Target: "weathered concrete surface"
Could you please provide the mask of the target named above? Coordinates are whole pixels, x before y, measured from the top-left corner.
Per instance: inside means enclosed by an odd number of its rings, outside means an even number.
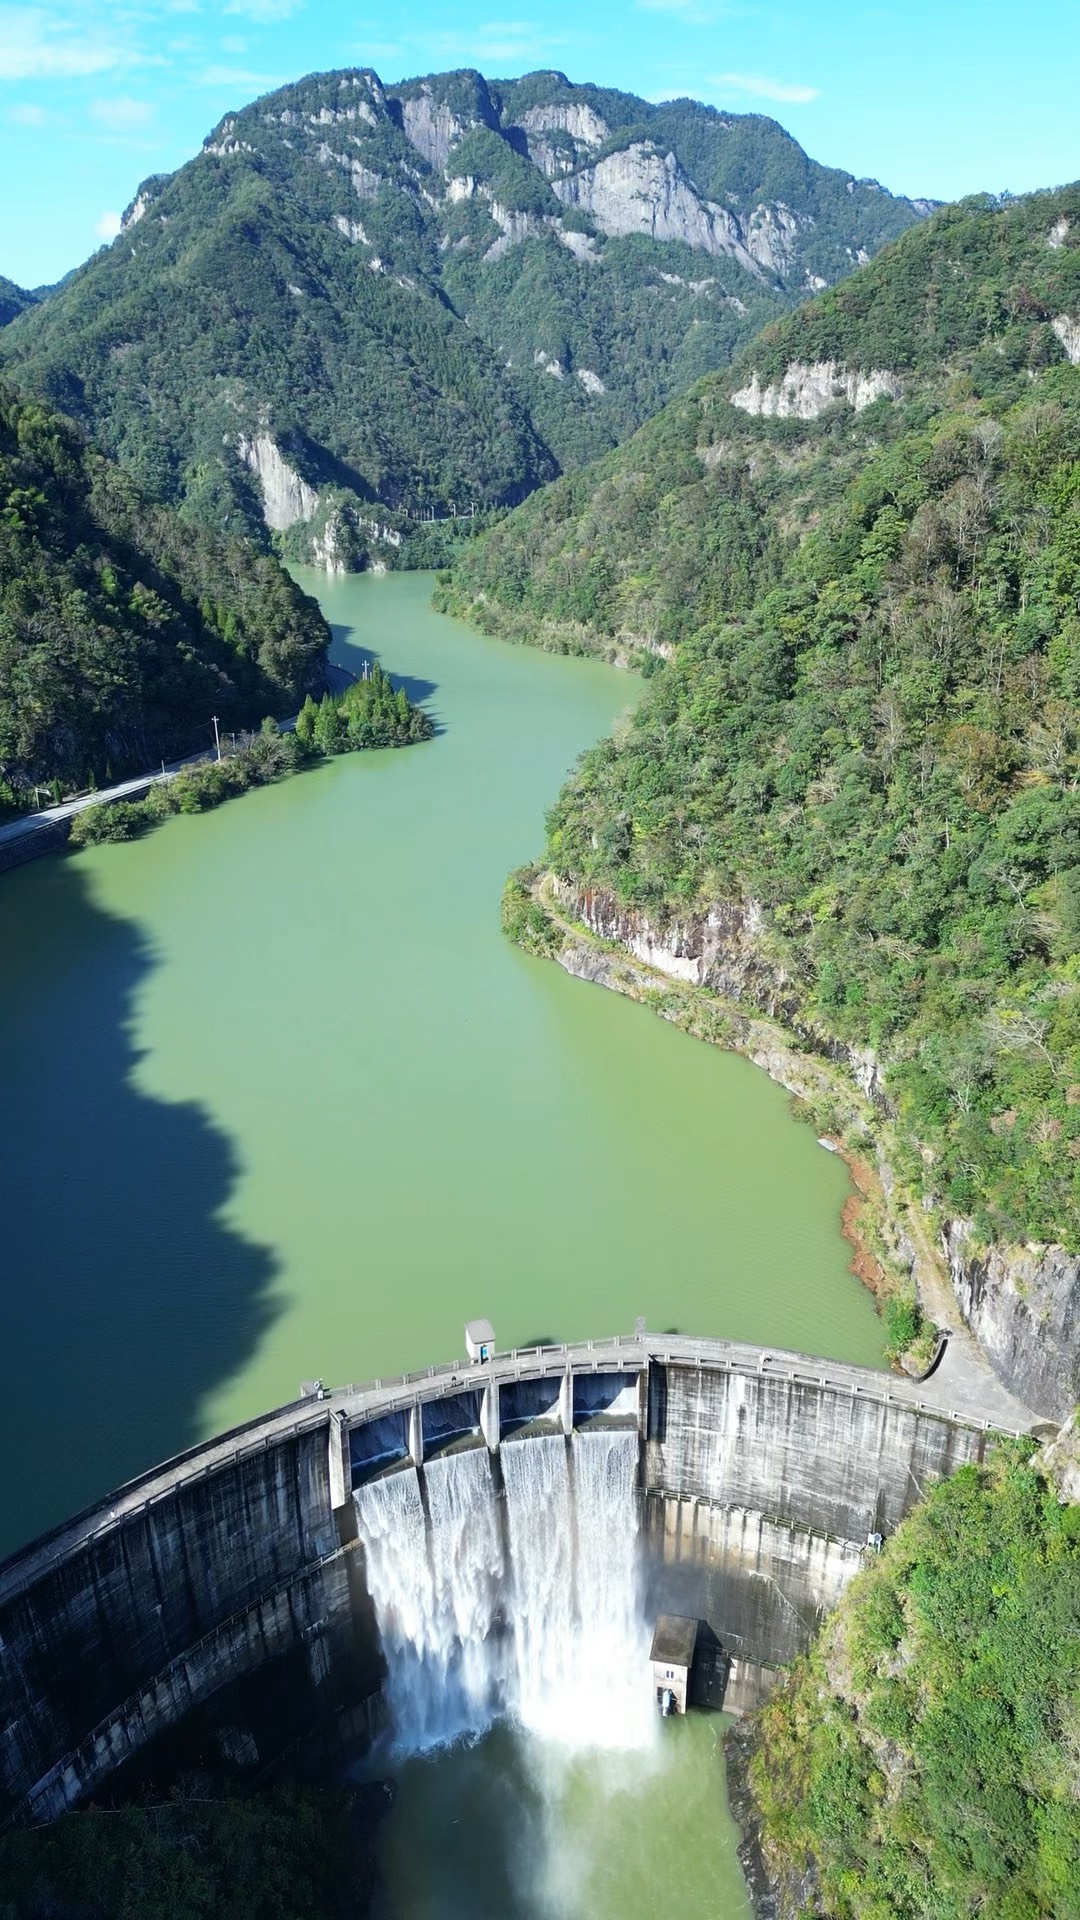
[[[647,1489],[643,1508],[650,1613],[675,1608],[713,1624],[739,1669],[771,1670],[802,1652],[865,1559],[865,1544],[837,1540],[769,1519],[761,1513]],[[728,1708],[738,1707],[729,1688]]]
[[[64,1550],[63,1532],[0,1569],[0,1814],[21,1808],[47,1818],[93,1793],[103,1781],[218,1695],[222,1711],[212,1717],[219,1756],[258,1766],[378,1683],[370,1652],[357,1643],[348,1571],[329,1499],[327,1431],[322,1425],[194,1470],[179,1467],[171,1484],[111,1522],[108,1508],[91,1517],[99,1524]],[[243,1724],[236,1727],[230,1701],[242,1676],[259,1671]],[[252,1722],[258,1702],[262,1739]]]
[[[0,829],[0,872],[5,872],[40,857],[60,850],[66,843],[70,830],[70,823],[67,819],[52,821],[34,815],[33,823],[13,822],[8,825],[21,829],[16,833],[9,833],[4,837],[6,829]]]
[[[800,1649],[859,1561],[868,1531],[888,1531],[935,1479],[993,1442],[986,1420],[954,1408],[937,1377],[921,1385],[864,1369],[726,1342],[647,1336],[501,1355],[294,1403],[156,1469],[0,1566],[0,1818],[52,1816],[108,1786],[214,1759],[258,1772],[306,1739],[327,1741],[343,1717],[360,1726],[383,1676],[352,1498],[353,1472],[408,1443],[417,1457],[478,1424],[486,1402],[488,1446],[499,1440],[492,1410],[497,1396],[513,1417],[570,1425],[605,1413],[640,1427],[649,1581],[678,1598],[664,1610],[700,1613],[737,1656],[731,1705],[756,1699],[775,1664]],[[442,1451],[439,1470],[454,1471],[455,1453]]]
[[[805,1650],[872,1548],[873,1537],[888,1535],[934,1483],[966,1463],[983,1460],[994,1436],[933,1405],[893,1395],[884,1375],[853,1378],[860,1370],[834,1369],[823,1361],[818,1379],[792,1368],[789,1376],[654,1362],[649,1370],[648,1419],[644,1464],[645,1534],[650,1605],[659,1610],[696,1613],[708,1621],[734,1659],[725,1705],[736,1713],[756,1706],[774,1681],[777,1668]]]
[[[671,1493],[715,1501],[840,1540],[864,1543],[868,1534],[891,1532],[934,1482],[985,1452],[983,1433],[884,1394],[873,1397],[831,1378],[824,1362],[819,1380],[752,1375],[675,1364],[651,1370],[645,1484]]]

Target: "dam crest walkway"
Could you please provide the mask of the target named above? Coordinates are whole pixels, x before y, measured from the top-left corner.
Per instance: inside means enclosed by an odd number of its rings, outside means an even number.
[[[930,1415],[963,1427],[1010,1436],[1029,1434],[1045,1425],[1004,1391],[992,1376],[963,1363],[951,1371],[948,1349],[930,1379],[919,1382],[881,1370],[782,1350],[717,1339],[647,1333],[497,1352],[486,1362],[458,1360],[397,1376],[327,1390],[317,1383],[299,1398],[158,1465],[0,1563],[0,1604],[55,1563],[182,1485],[283,1440],[334,1423],[342,1427],[414,1408],[419,1402],[489,1386],[575,1374],[640,1372],[651,1363],[687,1365],[840,1392],[857,1399]]]

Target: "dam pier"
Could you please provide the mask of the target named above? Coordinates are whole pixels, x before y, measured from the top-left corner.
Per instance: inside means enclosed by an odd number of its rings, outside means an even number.
[[[932,1484],[1020,1429],[950,1404],[948,1385],[719,1340],[637,1333],[632,1337],[495,1354],[368,1385],[317,1391],[164,1464],[13,1556],[0,1569],[0,1819],[48,1819],[89,1799],[214,1761],[244,1776],[364,1747],[387,1722],[416,1744],[438,1743],[506,1714],[540,1727],[582,1710],[582,1674],[633,1711],[653,1712],[648,1648],[659,1614],[700,1621],[723,1650],[728,1711],[756,1705],[783,1664],[804,1650],[856,1571]]]

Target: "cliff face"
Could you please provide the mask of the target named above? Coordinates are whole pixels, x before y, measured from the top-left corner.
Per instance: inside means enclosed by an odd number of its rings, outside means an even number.
[[[731,404],[750,415],[780,418],[814,419],[836,402],[842,401],[858,412],[882,397],[897,399],[903,390],[898,376],[882,368],[867,372],[846,368],[831,360],[807,364],[796,361],[791,363],[780,380],[763,385],[756,370],[746,386],[731,393]]]
[[[707,912],[657,926],[636,910],[624,908],[609,893],[567,885],[557,889],[560,904],[599,938],[615,943],[644,964],[673,980],[702,987],[748,1011],[747,1031],[734,1033],[735,1044],[774,1078],[801,1096],[809,1091],[796,1059],[782,1048],[769,1048],[752,1029],[752,1014],[761,1013],[788,1030],[797,1045],[842,1067],[883,1118],[890,1113],[881,1064],[871,1050],[849,1046],[815,1026],[802,1011],[797,982],[768,954],[765,917],[756,902],[716,904]],[[942,1244],[955,1301],[1003,1385],[1024,1404],[1047,1418],[1065,1420],[1080,1400],[1080,1261],[1061,1247],[976,1246],[968,1221],[948,1218],[942,1226]],[[895,1218],[890,1236],[897,1258],[916,1262],[905,1219]],[[585,962],[571,970],[608,985],[603,968],[591,970]],[[893,1186],[890,1170],[881,1166],[886,1192]]]
[[[311,520],[318,509],[319,497],[317,491],[309,486],[284,457],[276,443],[263,432],[252,439],[241,438],[237,445],[240,458],[259,479],[262,495],[264,519],[270,530],[284,531],[301,521]]]
[[[876,1102],[882,1099],[880,1067],[872,1051],[848,1046],[816,1027],[803,1013],[796,981],[766,952],[764,915],[756,902],[717,902],[706,914],[690,916],[656,927],[640,912],[620,906],[611,895],[595,889],[574,890],[560,889],[560,900],[598,937],[615,942],[646,964],[673,979],[697,985],[781,1024],[804,1046],[848,1070],[863,1096]]]
[[[640,233],[656,241],[677,241],[713,256],[728,255],[748,272],[758,276],[762,268],[743,243],[740,225],[730,210],[702,199],[674,155],[646,142],[637,142],[569,176],[553,180],[553,189],[560,202],[590,214],[605,235],[618,238]]]
[[[945,1225],[943,1240],[953,1286],[963,1314],[1002,1380],[1027,1404],[1050,1417],[1065,1419],[1080,1400],[1080,1260],[1059,1246],[978,1248],[972,1243],[970,1223],[954,1219]]]

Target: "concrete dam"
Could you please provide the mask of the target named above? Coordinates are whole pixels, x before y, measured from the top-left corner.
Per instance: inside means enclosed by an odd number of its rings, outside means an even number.
[[[658,1613],[691,1616],[708,1628],[727,1709],[744,1711],[764,1695],[778,1667],[804,1649],[858,1567],[936,1480],[985,1455],[1005,1429],[949,1406],[948,1389],[859,1368],[725,1342],[639,1334],[631,1338],[514,1352],[304,1398],[168,1462],[16,1554],[0,1568],[0,1820],[50,1818],[81,1803],[213,1762],[255,1779],[282,1764],[301,1769],[362,1748],[387,1724],[415,1748],[508,1716],[547,1731],[601,1703],[609,1721],[652,1711],[648,1641]]]

